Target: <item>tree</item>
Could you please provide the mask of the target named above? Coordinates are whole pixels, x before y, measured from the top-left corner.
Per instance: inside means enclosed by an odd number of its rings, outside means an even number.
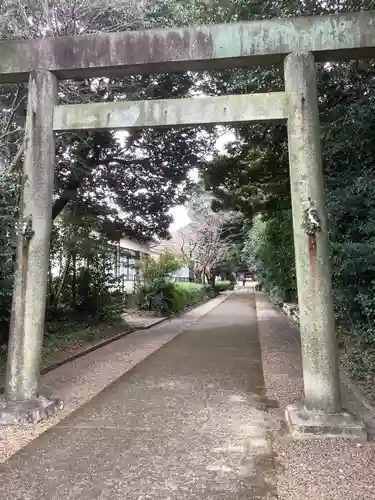
[[[189,184],[188,173],[191,168],[199,165],[209,143],[207,137],[203,138],[198,128],[162,130],[138,130],[124,136],[121,141],[112,131],[61,135],[57,137],[54,202],[52,215],[54,222],[52,251],[64,254],[64,277],[57,286],[49,288],[54,290],[54,302],[59,301],[65,286],[77,271],[74,261],[79,251],[73,249],[72,242],[93,244],[89,231],[85,231],[88,224],[106,240],[117,240],[124,234],[146,240],[154,236],[166,237],[171,218],[168,211],[173,206],[184,202]],[[117,1],[105,5],[99,0],[67,0],[63,2],[36,0],[24,4],[8,0],[0,5],[0,39],[25,39],[82,34],[145,27],[148,22],[146,18],[158,1],[123,2]],[[123,78],[100,78],[60,82],[59,98],[61,103],[74,103],[176,97],[188,95],[195,75],[179,74],[128,75]],[[14,184],[13,189],[18,191],[18,180],[21,169],[24,148],[23,135],[28,85],[0,85],[0,167],[9,173]],[[7,198],[12,214],[18,212],[17,197]],[[13,262],[13,243],[6,247],[9,262]],[[73,303],[75,286],[71,286]]]
[[[10,315],[14,267],[15,245],[15,239],[17,227],[15,221],[18,216],[17,204],[15,201],[19,198],[19,193],[14,173],[3,172],[0,176],[0,345],[7,343],[8,337],[9,319]]]
[[[84,142],[81,138],[72,141],[68,156],[63,143],[59,155],[59,160],[56,167],[56,197],[53,208],[53,218],[57,217],[68,203],[74,203],[76,216],[87,212],[102,220],[103,234],[110,239],[117,240],[123,234],[143,239],[147,239],[155,236],[166,237],[171,218],[169,211],[170,207],[184,202],[190,182],[188,178],[189,170],[199,164],[207,143],[197,137],[194,129],[183,131],[184,137],[179,136],[183,132],[171,130],[165,132],[145,131],[137,138],[134,134],[123,149],[111,133],[105,134],[101,132],[90,134]]]
[[[53,213],[53,218],[57,217],[66,204],[73,200],[83,208],[98,212],[103,218],[106,204],[102,199],[111,198],[111,222],[116,219],[117,234],[122,230],[134,234],[165,236],[171,219],[168,213],[170,207],[183,201],[189,183],[187,177],[189,170],[199,164],[203,149],[207,147],[197,129],[171,129],[166,131],[154,130],[140,130],[128,135],[125,147],[121,147],[112,132],[88,134],[66,134],[59,137],[56,168],[57,190]],[[155,0],[121,2],[117,1],[105,6],[101,0],[66,0],[62,2],[52,1],[47,4],[42,0],[34,0],[26,5],[9,1],[0,7],[0,23],[3,27],[1,39],[74,35],[135,28],[150,25],[149,14],[159,3]],[[60,82],[60,102],[65,103],[123,100],[149,99],[186,96],[193,84],[194,77],[188,73],[180,75],[132,75],[121,78],[104,78]],[[27,85],[0,86],[0,100],[2,107],[0,114],[0,154],[2,165],[19,166],[23,151],[23,125],[27,92]]]
[[[215,212],[212,208],[213,199],[210,193],[206,192],[202,183],[198,183],[192,193],[192,196],[187,204],[188,214],[191,221],[189,225],[179,231],[182,242],[182,252],[192,263],[195,269],[195,276],[200,279],[203,283],[207,280],[210,284],[214,285],[217,271],[220,265],[226,262],[234,245],[234,238],[229,230],[230,224],[238,218],[237,214],[230,213],[223,211]]]
[[[121,285],[121,277],[117,277],[114,272],[117,252],[116,246],[110,244],[100,236],[101,225],[99,220],[87,214],[77,217],[74,211],[75,206],[68,206],[62,215],[55,223],[52,237],[47,315],[55,319],[66,318],[88,322],[94,322],[110,320],[119,318],[124,311],[125,303],[125,298]]]
[[[27,2],[15,2],[11,0],[4,0],[0,6],[0,40],[27,39],[75,35],[95,32],[134,28],[147,11],[155,2],[146,0],[122,2],[114,1],[109,6],[100,0],[66,0],[62,2],[54,0],[47,2],[43,0],[31,0]],[[19,154],[17,159],[20,160],[23,152],[23,132],[26,107],[27,85],[21,84],[17,85],[0,86],[0,157],[3,164],[15,158],[17,150]],[[70,99],[80,97],[89,90],[91,85],[87,82],[68,82],[61,85],[65,94],[70,94]],[[96,92],[91,92],[91,98]],[[99,99],[103,96],[99,93]]]
[[[254,217],[253,224],[245,239],[243,250],[243,257],[249,268],[253,269],[262,283],[273,299],[277,301],[295,301],[297,297],[296,280],[293,240],[292,220],[291,209],[278,212],[274,217],[265,219],[260,213]]]

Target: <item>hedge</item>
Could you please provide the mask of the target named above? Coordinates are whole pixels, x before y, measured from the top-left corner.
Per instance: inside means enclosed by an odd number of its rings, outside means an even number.
[[[209,298],[212,298],[222,292],[233,288],[233,283],[229,281],[221,281],[216,283],[214,287],[210,285],[206,285],[189,282],[167,282],[163,280],[154,280],[151,284],[145,285],[139,290],[139,305],[141,309],[153,310],[165,315],[181,312],[187,308],[197,304]]]
[[[234,289],[234,283],[230,281],[226,281],[222,280],[224,281],[216,281],[214,289],[217,294],[228,290]]]
[[[204,300],[215,296],[216,294],[212,287],[194,283],[186,282],[173,282],[155,281],[150,285],[143,286],[139,293],[139,304],[141,309],[153,310],[163,314],[168,315],[179,312]]]

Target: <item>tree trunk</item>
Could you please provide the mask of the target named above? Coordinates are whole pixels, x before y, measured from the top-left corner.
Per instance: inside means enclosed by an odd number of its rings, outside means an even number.
[[[201,283],[204,285],[206,281],[206,273],[204,268],[201,272]]]
[[[54,295],[54,299],[53,306],[56,307],[59,301],[61,293],[67,277],[68,275],[69,270],[71,261],[71,254],[70,251],[66,259],[64,269],[62,274],[60,283],[56,292]]]
[[[72,308],[75,309],[76,307],[76,253],[75,251],[72,255],[72,281],[71,285],[72,291]]]
[[[47,298],[48,302],[48,306],[51,306],[53,302],[53,282],[52,275],[51,262],[51,258],[49,261],[48,279]]]
[[[214,270],[209,270],[211,271],[207,272],[207,280],[209,284],[213,287],[215,286],[216,278],[216,274]]]

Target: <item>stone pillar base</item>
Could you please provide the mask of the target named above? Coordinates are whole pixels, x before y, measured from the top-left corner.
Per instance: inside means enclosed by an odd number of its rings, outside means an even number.
[[[354,418],[355,417],[344,411],[337,414],[325,414],[309,411],[301,404],[288,406],[286,410],[286,421],[292,438],[299,439],[344,438],[358,439],[362,441],[367,439],[367,434],[364,423]]]
[[[41,395],[31,400],[16,402],[8,401],[2,396],[0,400],[0,426],[17,425],[22,425],[26,424],[37,423],[50,417],[59,411],[63,409],[63,403],[59,400],[51,400]]]

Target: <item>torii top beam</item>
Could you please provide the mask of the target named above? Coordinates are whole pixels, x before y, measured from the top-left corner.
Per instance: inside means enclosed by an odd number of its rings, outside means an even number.
[[[187,28],[134,31],[20,41],[0,42],[0,83],[27,81],[30,72],[37,69],[50,70],[61,79],[119,75],[127,73],[140,73],[244,67],[255,65],[267,66],[281,63],[288,53],[302,51],[314,52],[317,61],[332,61],[375,57],[375,11],[364,11],[350,14],[275,19]]]

